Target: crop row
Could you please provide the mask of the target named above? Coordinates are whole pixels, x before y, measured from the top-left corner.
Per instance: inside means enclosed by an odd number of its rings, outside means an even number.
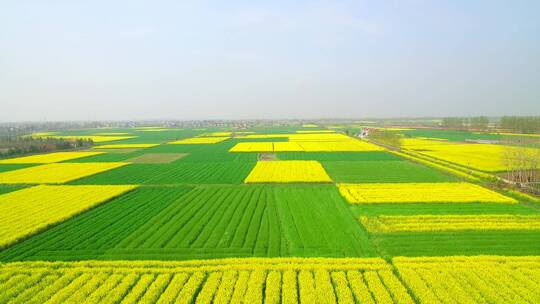
[[[0,184],[56,184],[65,183],[95,174],[121,167],[127,165],[127,163],[117,162],[110,162],[106,163],[54,163],[35,166],[0,173]]]
[[[365,161],[324,161],[321,163],[333,180],[338,183],[396,183],[451,182],[457,180],[439,171],[426,166],[407,161],[396,160],[394,161],[379,161],[381,160],[371,161],[367,160]]]
[[[455,183],[385,183],[363,184],[339,184],[340,193],[351,203],[452,203],[469,203],[478,202],[503,203],[516,204],[516,200],[475,184],[459,182]]]
[[[452,257],[430,258],[394,258],[393,262],[404,281],[413,291],[420,303],[540,303],[540,257],[481,257]]]
[[[138,262],[114,262],[52,263],[34,262],[0,266],[0,288],[4,291],[0,297],[0,304],[10,300],[15,303],[119,303],[278,303],[353,303],[357,301],[363,303],[414,303],[407,290],[382,259],[371,259],[329,260],[325,259],[233,259],[207,262],[163,262],[155,265]]]
[[[3,264],[0,268],[0,303],[110,303],[317,303],[522,303],[540,303],[540,257],[506,257],[494,256],[460,257],[437,257],[394,258],[390,264],[381,259],[322,259],[281,258],[275,259],[231,259],[200,261],[168,262],[117,261],[111,262],[31,262]]]
[[[167,187],[161,188],[140,188],[5,250],[0,253],[0,260],[5,261],[34,259],[49,260],[70,260],[86,258],[97,259],[155,259],[208,258],[242,256],[374,256],[374,251],[368,241],[366,233],[350,214],[345,203],[333,186],[308,187],[250,186],[209,186],[192,188]]]
[[[360,221],[368,231],[380,233],[408,231],[448,231],[471,230],[540,230],[540,215],[509,215],[501,214],[497,215],[483,214],[476,215],[427,215],[405,216],[383,216],[371,217],[361,216]]]
[[[460,255],[514,255],[518,256],[527,255],[537,255],[540,250],[540,233],[537,231],[515,230],[483,231],[467,230],[469,231],[411,232],[402,232],[378,234],[372,240],[379,250],[382,255],[395,256],[437,256]]]
[[[354,152],[377,151],[381,151],[383,149],[373,144],[353,139],[343,141],[331,141],[327,142],[323,141],[300,141],[278,142],[244,142],[236,144],[233,148],[230,149],[230,152]]]
[[[92,176],[76,181],[75,184],[176,184],[241,184],[254,165],[254,162],[189,162],[179,161],[168,164],[131,164],[125,167]]]
[[[539,150],[534,148],[518,148],[510,146],[491,144],[452,143],[445,141],[422,139],[402,139],[402,147],[408,150],[416,151],[422,154],[438,159],[463,166],[487,172],[505,171],[516,165],[520,166],[519,159],[512,159],[512,155],[518,155],[523,152],[538,158],[540,154]]]
[[[53,153],[41,154],[21,157],[11,158],[0,160],[0,164],[29,164],[54,163],[69,160],[102,154],[102,152],[55,152]]]
[[[330,178],[320,163],[316,161],[259,161],[244,181],[247,183],[281,183],[304,182],[331,182]]]
[[[40,185],[0,195],[0,212],[2,219],[0,222],[0,248],[5,247],[20,240],[45,229],[50,226],[64,221],[102,203],[112,198],[120,195],[135,188],[135,186],[52,186]]]

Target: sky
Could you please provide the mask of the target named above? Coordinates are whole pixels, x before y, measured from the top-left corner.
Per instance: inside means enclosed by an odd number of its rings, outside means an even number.
[[[208,119],[366,118],[498,115],[540,115],[540,1],[411,0],[389,1],[239,1],[152,1],[120,0],[110,1],[0,0],[0,122],[73,120]]]

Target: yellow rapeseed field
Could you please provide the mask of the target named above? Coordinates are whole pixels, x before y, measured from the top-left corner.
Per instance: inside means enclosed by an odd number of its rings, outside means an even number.
[[[402,148],[418,152],[431,157],[470,168],[487,172],[493,172],[509,170],[512,166],[511,155],[518,151],[516,147],[493,144],[452,143],[447,141],[422,139],[413,138],[411,139],[401,139]],[[536,156],[540,159],[540,150],[535,148],[519,148],[526,153],[531,155]]]
[[[384,183],[362,184],[339,184],[339,192],[351,203],[363,203],[367,204],[374,203],[467,203],[478,202],[501,203],[518,203],[515,199],[503,195],[480,186],[473,184],[461,182],[457,183]]]
[[[383,150],[383,148],[364,141],[362,141],[351,138],[345,141],[337,140],[339,141],[300,141],[278,142],[243,142],[237,144],[228,151],[232,152],[354,152],[377,151]]]
[[[449,162],[479,170],[489,172],[505,171],[511,168],[511,166],[506,159],[506,155],[511,155],[516,152],[518,148],[509,146],[490,144],[453,144],[455,145],[436,146],[430,150],[420,152],[423,154]],[[525,153],[536,155],[540,159],[540,150],[533,148],[527,148],[529,149],[524,149]]]
[[[245,180],[245,183],[281,183],[304,182],[331,182],[331,179],[326,172],[320,163],[316,161],[259,161]]]
[[[301,143],[293,142],[274,142],[273,144],[272,142],[273,148],[273,152],[289,152],[304,151],[304,150],[300,144]]]
[[[380,151],[384,150],[384,149],[376,145],[366,142],[354,139],[347,141],[325,142],[303,142],[299,141],[297,142],[300,146],[304,152],[361,152],[376,151]]]
[[[5,247],[31,235],[43,230],[52,225],[66,220],[112,198],[120,195],[135,188],[137,186],[127,185],[101,185],[97,186],[93,185],[71,186],[64,185],[58,186],[40,185],[33,187],[24,189],[0,195],[0,212],[2,220],[0,222],[0,248]]]
[[[193,261],[94,261],[72,262],[28,262],[0,264],[0,276],[8,273],[18,278],[18,284],[9,284],[9,280],[0,280],[0,288],[7,297],[21,303],[31,300],[36,303],[42,303],[48,300],[52,303],[232,303],[399,303],[409,304],[414,302],[407,290],[393,272],[389,264],[379,258],[352,258],[348,259],[306,258],[240,258]],[[46,276],[30,293],[24,291],[38,276]]]
[[[471,257],[395,257],[393,262],[405,284],[409,286],[420,303],[540,303],[540,290],[539,286],[540,272],[540,257],[536,256],[526,257],[479,256]]]
[[[329,142],[344,141],[346,142],[354,140],[356,141],[356,139],[343,134],[337,133],[287,133],[285,134],[252,134],[239,136],[236,138],[245,139],[261,139],[282,138],[286,138],[290,141],[297,141],[306,142],[310,141],[317,142]]]
[[[158,144],[110,144],[106,145],[95,146],[92,148],[101,149],[128,149],[143,148],[147,148],[151,147],[158,146]]]
[[[439,146],[456,145],[458,144],[443,140],[439,140],[423,138],[404,138],[400,139],[400,144],[403,149],[418,151],[435,149],[433,147]]]
[[[34,163],[37,164],[54,163],[69,160],[90,156],[98,155],[104,152],[55,152],[53,153],[41,154],[22,157],[13,158],[0,160],[0,164],[30,164]]]
[[[169,142],[169,144],[212,144],[221,142],[226,140],[230,138],[231,137],[193,137],[195,138],[190,138]]]
[[[540,230],[540,215],[533,215],[478,214],[474,215],[424,215],[402,216],[390,216],[384,215],[372,217],[363,216],[359,218],[361,222],[368,231],[380,233],[411,231],[419,232],[440,231],[481,230]]]
[[[59,184],[68,182],[88,176],[127,165],[129,163],[115,162],[101,163],[57,163],[47,164],[31,167],[10,171],[0,173],[0,184]]]
[[[289,141],[306,142],[331,142],[342,141],[346,142],[353,141],[357,141],[357,139],[348,136],[343,134],[337,133],[323,133],[319,134],[289,134],[288,137]]]
[[[273,143],[271,142],[242,142],[244,143],[239,143],[237,144],[228,151],[230,152],[273,152]]]

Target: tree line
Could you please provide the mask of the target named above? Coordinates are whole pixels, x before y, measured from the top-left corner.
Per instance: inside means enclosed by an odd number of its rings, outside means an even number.
[[[529,134],[534,133],[540,133],[540,116],[504,116],[497,120],[492,121],[495,127],[512,132]],[[485,116],[479,116],[475,117],[446,117],[442,119],[441,127],[449,129],[466,130],[487,130],[490,126],[490,119]]]
[[[93,145],[93,141],[86,139],[68,140],[53,138],[33,138],[29,136],[9,135],[0,136],[0,158],[7,157],[38,153],[51,152],[55,151],[89,147]]]
[[[443,128],[454,129],[461,129],[465,130],[469,129],[480,130],[487,130],[490,122],[488,117],[484,116],[480,116],[476,117],[446,117],[442,119],[441,125]]]
[[[500,128],[510,130],[521,133],[540,133],[540,116],[503,116],[500,121]]]

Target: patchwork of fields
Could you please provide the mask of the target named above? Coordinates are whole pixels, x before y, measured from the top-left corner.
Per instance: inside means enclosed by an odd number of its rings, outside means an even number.
[[[540,200],[491,186],[483,178],[482,172],[505,170],[496,162],[498,146],[464,143],[463,134],[422,131],[404,128],[388,128],[407,135],[401,152],[395,153],[367,141],[350,137],[335,130],[308,125],[269,129],[234,130],[218,129],[175,129],[160,127],[34,133],[35,137],[94,138],[96,144],[86,151],[62,152],[0,160],[0,303],[418,303],[540,303]],[[461,167],[479,171],[471,179]]]

